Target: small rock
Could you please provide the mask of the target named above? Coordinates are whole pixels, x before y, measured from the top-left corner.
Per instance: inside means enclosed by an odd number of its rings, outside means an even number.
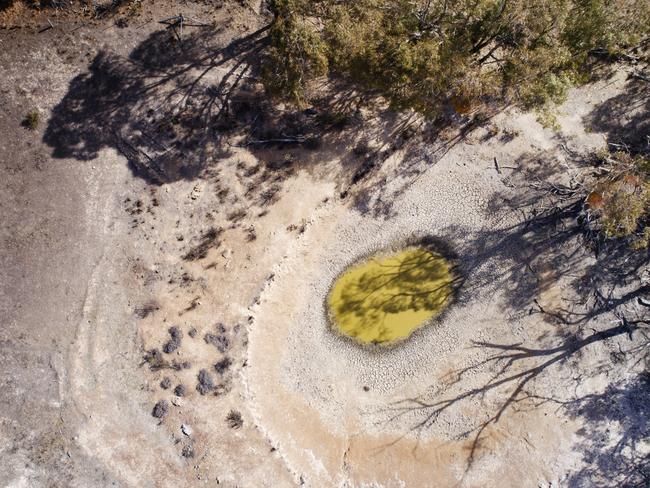
[[[363,386],[363,390],[366,392],[367,392],[371,389],[367,386]]]
[[[183,404],[183,400],[179,397],[173,397],[171,401],[171,402],[174,406],[181,407]]]
[[[193,432],[190,426],[186,425],[187,424],[182,424],[181,426],[181,430],[183,434],[189,437],[191,437],[191,436]]]

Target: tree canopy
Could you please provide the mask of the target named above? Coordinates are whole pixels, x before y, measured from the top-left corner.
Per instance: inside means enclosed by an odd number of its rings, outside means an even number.
[[[270,91],[298,102],[303,102],[309,81],[329,73],[339,75],[362,88],[383,95],[394,108],[410,108],[429,116],[436,116],[444,102],[450,102],[458,112],[466,112],[481,101],[496,100],[528,106],[539,106],[551,101],[560,101],[568,87],[589,77],[588,56],[595,52],[614,55],[636,44],[650,33],[650,2],[643,0],[360,0],[349,2],[334,0],[270,0],[269,5],[274,17],[271,29],[271,44],[263,69],[266,86]]]

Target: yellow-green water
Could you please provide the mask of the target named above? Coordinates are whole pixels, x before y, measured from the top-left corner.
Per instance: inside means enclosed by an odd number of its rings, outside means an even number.
[[[414,247],[396,253],[379,256],[352,267],[338,278],[333,287],[328,298],[331,318],[336,328],[343,334],[354,338],[364,343],[374,343],[389,342],[405,338],[426,321],[438,315],[446,306],[452,293],[453,272],[450,263],[439,254],[427,249]]]

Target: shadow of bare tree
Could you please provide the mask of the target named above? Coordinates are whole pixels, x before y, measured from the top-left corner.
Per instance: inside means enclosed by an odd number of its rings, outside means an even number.
[[[514,311],[513,319],[539,313],[555,330],[554,336],[541,335],[533,345],[477,341],[470,346],[477,350],[477,361],[434,380],[440,387],[432,387],[419,396],[398,400],[388,408],[391,421],[410,418],[411,431],[418,434],[431,427],[443,413],[465,402],[481,401],[489,395],[491,399],[487,419],[469,428],[463,435],[473,438],[467,461],[467,470],[474,464],[487,428],[500,421],[509,409],[539,399],[536,382],[545,374],[557,374],[558,368],[572,370],[583,353],[594,344],[626,341],[630,346],[625,354],[646,363],[649,350],[648,330],[650,325],[647,301],[650,294],[648,279],[650,251],[632,252],[627,242],[601,242],[595,254],[592,239],[582,221],[583,196],[568,186],[551,183],[529,190],[525,199],[504,202],[523,215],[518,223],[472,233],[469,229],[453,226],[441,232],[453,241],[459,257],[458,265],[466,279],[456,301],[459,305],[468,304],[480,297],[498,296],[503,290],[504,309]],[[562,290],[562,302],[547,306],[538,298],[554,287]],[[463,387],[465,378],[480,372],[488,377],[477,386]],[[503,205],[503,195],[495,195],[495,199]],[[588,375],[589,371],[581,371],[575,375]]]
[[[245,104],[245,97],[238,103],[232,103],[230,98],[254,66],[255,55],[266,43],[262,29],[221,47],[214,31],[209,28],[202,28],[180,40],[169,30],[156,31],[135,48],[127,58],[101,51],[90,64],[89,71],[74,78],[65,97],[54,109],[44,137],[44,142],[53,148],[53,157],[86,160],[95,159],[102,148],[113,147],[126,156],[134,173],[153,184],[196,178],[219,156],[225,146],[219,144],[228,112],[236,109],[239,123],[244,124],[255,116],[251,106]]]
[[[106,51],[100,52],[92,61],[87,72],[77,76],[71,81],[67,94],[54,109],[43,138],[55,158],[73,158],[83,161],[95,159],[103,148],[114,148],[126,157],[133,174],[154,185],[176,181],[210,177],[219,161],[231,154],[236,147],[246,148],[263,161],[276,160],[266,166],[270,171],[283,170],[294,162],[287,160],[277,162],[278,153],[298,147],[311,151],[338,146],[344,152],[350,153],[361,127],[355,116],[364,100],[361,94],[332,80],[308,110],[280,106],[267,96],[259,79],[259,65],[268,42],[268,25],[230,42],[227,32],[211,27],[198,27],[181,38],[169,28],[154,32],[125,57]],[[341,174],[354,182],[362,178],[369,167],[384,157],[381,150],[358,158],[349,158],[354,164],[341,167]],[[402,124],[400,114],[384,111],[376,133],[369,125],[362,128],[366,136],[378,140],[391,139],[394,135],[379,133],[385,128]],[[310,158],[303,155],[304,162],[316,162],[318,155]]]
[[[592,130],[606,133],[609,143],[615,147],[623,147],[634,153],[650,151],[650,84],[647,77],[643,79],[629,77],[626,86],[622,92],[600,104],[594,111],[587,116],[585,122]]]
[[[397,126],[390,138],[392,142],[390,146],[382,148],[380,158],[377,153],[369,156],[353,176],[352,181],[357,182],[367,177],[377,165],[381,161],[396,151],[403,149],[403,153],[391,174],[369,180],[358,188],[354,196],[354,206],[360,213],[387,220],[395,215],[394,204],[402,194],[450,151],[476,129],[485,126],[491,118],[506,108],[505,106],[490,107],[488,112],[468,116],[459,114],[451,110],[444,110],[438,118],[428,121],[416,116],[408,117]],[[410,144],[411,139],[417,139],[420,143]],[[391,185],[386,184],[391,177]]]
[[[568,486],[579,488],[602,488],[614,486],[627,487],[646,487],[650,485],[650,378],[646,372],[636,377],[618,384],[610,384],[603,393],[590,395],[563,404],[569,414],[585,420],[585,427],[577,433],[582,438],[576,447],[582,454],[585,467],[571,474],[568,480]],[[649,345],[646,339],[645,346]]]

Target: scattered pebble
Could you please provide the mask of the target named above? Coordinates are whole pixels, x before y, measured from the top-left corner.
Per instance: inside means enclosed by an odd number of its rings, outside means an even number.
[[[193,432],[190,426],[186,425],[187,424],[182,424],[181,426],[181,430],[183,434],[189,437],[191,437],[191,436]]]

